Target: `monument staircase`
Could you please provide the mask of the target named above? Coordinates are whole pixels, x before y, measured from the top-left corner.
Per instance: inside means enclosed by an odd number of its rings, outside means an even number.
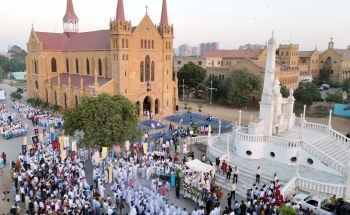
[[[248,189],[252,189],[253,185],[254,184],[256,179],[256,175],[255,173],[245,169],[243,169],[239,167],[238,179],[238,183],[236,185],[236,190],[235,194],[236,196],[245,197]],[[222,175],[222,170],[220,170],[220,174],[216,172],[215,177],[215,183],[220,186],[223,189],[230,191],[230,186],[233,179],[233,175],[231,175],[231,179],[229,180],[226,179],[226,175]],[[269,178],[263,175],[261,175],[260,179],[260,183],[258,184],[257,185],[260,191],[260,189],[264,184],[269,185],[272,178]],[[280,181],[281,187],[283,187],[286,183]]]

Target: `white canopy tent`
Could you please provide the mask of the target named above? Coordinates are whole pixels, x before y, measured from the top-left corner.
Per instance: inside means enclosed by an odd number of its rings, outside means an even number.
[[[209,165],[200,161],[201,160],[195,159],[185,163],[187,167],[193,170],[193,171],[200,172],[201,174],[201,180],[203,180],[204,174],[205,173],[212,171],[212,175],[214,175],[215,171],[215,170],[214,166]]]
[[[0,101],[5,101],[6,100],[5,93],[4,91],[0,90]]]

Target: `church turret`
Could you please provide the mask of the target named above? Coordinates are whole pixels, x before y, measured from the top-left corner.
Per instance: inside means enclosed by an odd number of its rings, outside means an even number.
[[[167,4],[166,0],[163,0],[162,10],[160,23],[158,27],[158,30],[160,34],[163,38],[165,37],[169,37],[173,38],[174,34],[173,35],[174,31],[172,24],[170,27],[168,19]]]
[[[124,11],[123,0],[118,0],[118,3],[116,12],[116,16],[113,21],[110,22],[110,30],[111,40],[110,45],[111,43],[111,49],[122,49],[129,48],[130,38],[128,38],[132,33],[132,26],[130,21],[126,21]]]
[[[78,33],[79,31],[79,19],[75,13],[72,0],[67,0],[66,14],[65,15],[63,18],[63,28],[64,33],[66,33],[68,37],[71,37],[74,33]]]

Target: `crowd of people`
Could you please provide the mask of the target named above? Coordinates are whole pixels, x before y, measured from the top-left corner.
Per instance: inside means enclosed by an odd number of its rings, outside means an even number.
[[[26,135],[26,130],[27,132],[28,125],[24,123],[19,119],[17,119],[17,117],[15,113],[10,113],[6,108],[6,104],[4,103],[0,103],[0,134],[4,137],[2,138],[9,139],[15,137],[22,136]]]

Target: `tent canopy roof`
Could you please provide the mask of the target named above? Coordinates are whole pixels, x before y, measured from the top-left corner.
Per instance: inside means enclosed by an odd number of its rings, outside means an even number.
[[[197,172],[208,172],[212,171],[214,167],[205,163],[204,163],[197,159],[193,160],[188,162],[186,162],[186,166],[190,168],[191,169],[192,169]]]

